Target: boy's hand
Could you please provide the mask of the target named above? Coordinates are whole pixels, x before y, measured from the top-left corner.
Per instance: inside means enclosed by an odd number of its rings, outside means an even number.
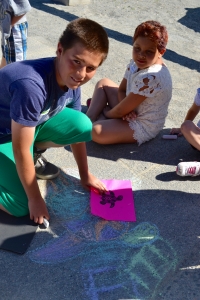
[[[28,203],[30,215],[30,219],[34,221],[36,223],[42,224],[43,222],[43,218],[47,218],[45,219],[49,220],[49,214],[45,203],[42,197],[35,200],[29,200]]]
[[[131,112],[123,117],[122,119],[126,121],[130,121],[130,120],[134,121],[137,117],[137,113],[134,111]]]
[[[81,182],[84,188],[88,190],[89,192],[90,190],[90,188],[93,187],[93,188],[98,190],[101,194],[102,193],[107,191],[107,189],[103,182],[102,182],[89,172],[88,171],[88,175],[87,178],[81,178]]]
[[[179,128],[172,128],[170,132],[171,136],[172,135],[182,136],[181,129]]]

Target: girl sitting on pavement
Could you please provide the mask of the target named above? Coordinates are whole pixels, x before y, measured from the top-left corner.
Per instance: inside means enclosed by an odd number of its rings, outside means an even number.
[[[193,121],[199,112],[200,110],[200,88],[198,88],[193,103],[186,114],[185,121],[182,123],[181,128],[172,128],[170,134],[176,134],[179,136],[183,135],[195,150],[199,150],[200,152],[200,126],[199,121],[197,125],[194,124]],[[177,167],[176,172],[178,175],[183,176],[195,176],[200,175],[200,162],[180,162]]]
[[[172,83],[171,76],[168,69],[161,58],[165,52],[168,39],[168,35],[166,27],[155,21],[147,21],[140,24],[136,29],[133,38],[133,47],[132,58],[126,69],[124,77],[119,86],[108,78],[101,79],[96,85],[87,114],[93,123],[92,137],[93,141],[102,144],[131,143],[137,142],[139,145],[155,137],[163,127],[167,113],[168,107],[172,94]]]

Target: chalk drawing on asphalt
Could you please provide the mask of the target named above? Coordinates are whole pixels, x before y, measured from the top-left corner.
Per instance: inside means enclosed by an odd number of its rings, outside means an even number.
[[[81,259],[80,271],[81,269],[80,278],[84,286],[83,294],[85,294],[84,299],[98,300],[105,299],[112,299],[125,298],[131,298],[136,297],[142,299],[147,299],[152,296],[158,288],[159,284],[169,271],[175,267],[177,261],[176,254],[173,248],[167,241],[163,240],[156,225],[149,222],[144,222],[137,225],[126,222],[112,222],[104,220],[95,216],[91,215],[89,205],[89,194],[83,190],[77,176],[76,178],[63,173],[60,180],[55,183],[49,183],[47,187],[47,202],[50,207],[62,226],[63,232],[40,247],[28,253],[31,260],[36,263],[45,264],[54,264],[63,263],[69,260],[73,265],[73,260],[77,261],[77,257]]]

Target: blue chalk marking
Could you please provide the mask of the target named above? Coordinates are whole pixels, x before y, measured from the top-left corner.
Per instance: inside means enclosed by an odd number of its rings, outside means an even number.
[[[29,252],[29,256],[32,261],[42,264],[55,264],[62,263],[70,259],[75,259],[81,256],[82,279],[85,287],[85,293],[89,296],[91,300],[97,300],[102,297],[102,293],[108,293],[108,298],[111,292],[118,289],[124,289],[126,299],[136,297],[142,299],[150,299],[160,282],[170,269],[174,268],[177,262],[176,258],[176,254],[172,246],[161,238],[159,230],[156,225],[149,222],[143,222],[131,228],[132,223],[124,222],[109,222],[91,215],[89,208],[89,193],[85,192],[82,188],[79,180],[70,176],[62,174],[60,182],[48,184],[47,201],[63,229],[63,233],[58,237],[52,239],[47,243],[39,248]],[[108,285],[101,284],[108,278],[112,279]],[[113,276],[109,277],[108,272]]]
[[[116,290],[114,289],[124,288],[124,284],[127,284],[127,280],[126,282],[121,282],[121,283],[108,286],[98,287],[98,288],[95,286],[94,275],[101,273],[110,272],[108,271],[116,270],[116,267],[105,267],[101,268],[88,270],[89,276],[88,274],[89,288],[88,287],[87,289],[85,285],[86,292],[86,293],[90,298],[92,300],[98,300],[99,298],[98,294]]]
[[[141,223],[131,230],[128,231],[121,239],[123,243],[128,245],[133,248],[140,248],[146,245],[150,245],[156,241],[159,237],[160,235],[158,227],[155,224],[147,222],[142,222],[144,223]]]

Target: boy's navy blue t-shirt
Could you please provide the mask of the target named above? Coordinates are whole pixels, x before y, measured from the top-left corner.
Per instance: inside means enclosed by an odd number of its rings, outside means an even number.
[[[70,89],[67,91],[63,91],[59,86],[56,80],[56,76],[54,62],[54,58],[42,58],[42,59],[22,61],[10,64],[0,70],[0,144],[11,138],[11,119],[20,124],[31,127],[34,127],[44,122],[58,113],[66,107],[67,107],[77,110],[81,110],[81,98],[80,87],[74,90]]]

